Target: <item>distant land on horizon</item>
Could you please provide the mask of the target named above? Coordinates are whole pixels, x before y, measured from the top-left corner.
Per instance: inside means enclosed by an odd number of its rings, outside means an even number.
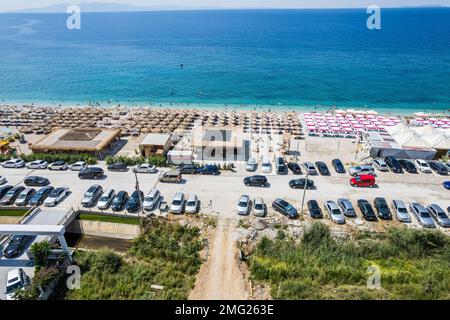
[[[134,12],[157,11],[177,11],[210,10],[247,10],[251,9],[256,10],[260,9],[263,10],[300,10],[303,8],[261,8],[255,7],[241,8],[225,7],[213,6],[215,7],[207,6],[137,6],[120,3],[110,3],[88,2],[82,2],[78,4],[82,12]],[[62,3],[60,4],[37,8],[33,8],[13,11],[3,11],[3,13],[65,13],[67,9],[71,4],[67,3]],[[395,7],[388,7],[391,8],[447,8],[446,6],[435,4],[437,5],[430,5]],[[340,8],[328,8],[329,9],[339,9]],[[315,9],[308,8],[307,10],[313,10]],[[319,9],[328,9],[326,8],[316,8]],[[355,7],[350,9],[359,9]]]

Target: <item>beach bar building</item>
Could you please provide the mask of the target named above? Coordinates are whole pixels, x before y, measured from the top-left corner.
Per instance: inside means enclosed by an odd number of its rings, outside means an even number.
[[[139,147],[141,152],[142,156],[146,157],[159,156],[165,156],[172,146],[171,136],[170,134],[152,133],[148,133],[144,138]]]
[[[56,128],[49,134],[31,145],[30,148],[33,153],[40,153],[44,152],[49,153],[86,153],[91,154],[101,159],[108,154],[114,142],[120,138],[121,133],[120,129],[83,128],[82,128]]]

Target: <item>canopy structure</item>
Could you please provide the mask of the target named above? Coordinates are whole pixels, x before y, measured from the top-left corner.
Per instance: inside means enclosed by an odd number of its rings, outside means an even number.
[[[450,137],[447,136],[443,133],[441,133],[437,132],[437,133],[429,135],[424,136],[423,139],[425,141],[432,147],[439,150],[450,150]]]

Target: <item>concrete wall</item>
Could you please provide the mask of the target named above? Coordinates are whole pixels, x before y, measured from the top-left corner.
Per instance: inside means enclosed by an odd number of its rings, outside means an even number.
[[[16,224],[19,220],[22,217],[12,216],[0,216],[0,224]]]
[[[140,229],[139,225],[134,225],[114,223],[108,222],[92,221],[80,220],[76,219],[66,228],[66,232],[73,233],[78,233],[86,235],[99,236],[116,238],[123,239],[132,239],[139,235]]]

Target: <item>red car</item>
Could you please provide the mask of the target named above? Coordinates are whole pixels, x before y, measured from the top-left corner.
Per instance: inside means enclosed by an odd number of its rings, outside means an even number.
[[[373,187],[375,184],[375,177],[371,175],[360,175],[362,176],[357,176],[350,179],[350,184],[355,187]]]

